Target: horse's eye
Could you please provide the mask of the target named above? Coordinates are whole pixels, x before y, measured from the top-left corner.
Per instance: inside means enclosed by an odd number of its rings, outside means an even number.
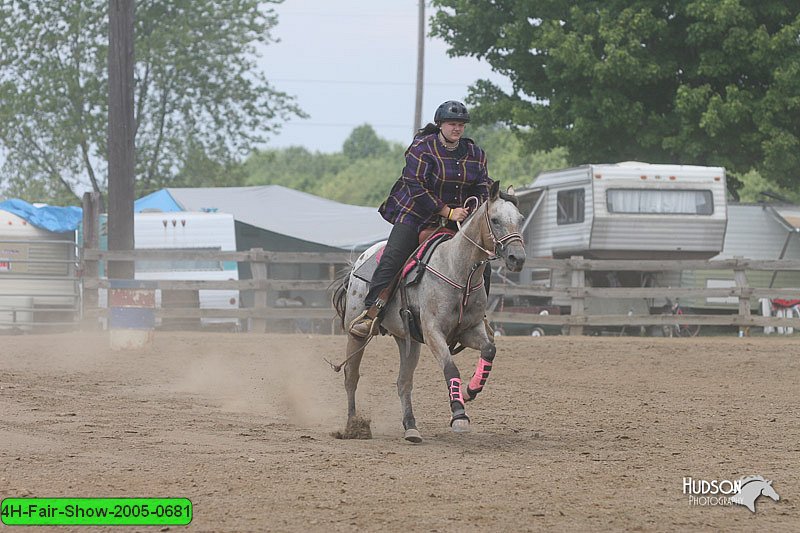
[[[492,217],[491,220],[492,223],[495,224],[499,224],[499,219],[495,218],[497,217]]]

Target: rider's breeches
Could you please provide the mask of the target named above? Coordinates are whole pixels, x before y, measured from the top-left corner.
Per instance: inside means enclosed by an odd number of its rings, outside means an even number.
[[[369,308],[374,305],[382,290],[388,286],[408,258],[419,245],[419,236],[415,229],[405,224],[394,224],[385,248],[372,278],[369,291],[365,300],[365,307]],[[487,297],[489,293],[491,274],[491,266],[487,264],[484,270],[484,282]]]
[[[365,304],[367,308],[374,305],[381,291],[388,286],[395,276],[399,272],[406,260],[418,246],[418,233],[414,228],[406,224],[399,223],[394,225],[385,248],[372,278],[369,291],[365,300]]]

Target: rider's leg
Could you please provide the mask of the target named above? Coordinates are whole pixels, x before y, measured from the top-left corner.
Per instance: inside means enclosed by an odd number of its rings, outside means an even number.
[[[377,324],[375,319],[385,302],[378,302],[381,292],[386,289],[402,267],[406,260],[418,245],[418,233],[414,227],[404,224],[395,224],[391,232],[386,246],[371,281],[370,288],[365,300],[365,310],[350,324],[349,333],[355,336],[363,338],[375,333],[374,328]]]

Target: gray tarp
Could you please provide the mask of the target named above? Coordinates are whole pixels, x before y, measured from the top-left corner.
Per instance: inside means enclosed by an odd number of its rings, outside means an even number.
[[[191,211],[213,210],[232,214],[237,221],[298,239],[344,249],[364,248],[374,243],[388,238],[392,226],[380,216],[376,208],[344,204],[277,185],[267,186],[202,188],[170,188],[166,189],[172,197],[184,210]]]

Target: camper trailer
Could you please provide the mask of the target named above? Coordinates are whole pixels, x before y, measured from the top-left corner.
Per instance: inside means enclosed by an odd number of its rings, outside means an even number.
[[[134,245],[136,250],[165,250],[236,251],[235,225],[233,215],[224,213],[188,212],[159,212],[134,213]],[[238,267],[236,261],[152,260],[137,260],[135,264],[135,278],[141,280],[239,280]],[[156,306],[164,307],[239,308],[239,290],[162,291],[156,291]],[[100,249],[107,249],[107,215],[100,216]],[[221,323],[237,324],[237,318],[223,319],[202,318],[202,324]],[[190,327],[190,320],[167,320],[177,327]],[[100,291],[100,302],[106,301],[105,291]]]
[[[56,233],[36,227],[24,219],[8,211],[0,210],[0,331],[21,331],[42,330],[72,324],[79,314],[79,288],[76,276],[75,232]]]
[[[729,204],[728,209],[728,222],[722,252],[712,259],[718,260],[731,259],[738,257],[756,260],[800,259],[800,206],[785,204],[759,203],[761,204]],[[733,271],[683,271],[680,285],[684,287],[711,288],[732,287],[736,285]],[[748,271],[746,275],[749,286],[763,288],[800,288],[800,273],[792,271]],[[709,297],[693,299],[690,303],[692,307],[712,309],[738,309],[738,297]],[[760,303],[754,300],[750,303],[755,310]]]
[[[236,251],[234,216],[224,213],[186,212],[144,212],[134,214],[134,233],[135,249],[167,249],[225,251]],[[135,278],[143,280],[239,280],[237,262],[223,261],[185,261],[138,260],[135,265]],[[200,290],[197,294],[200,308],[239,308],[239,293],[235,290]],[[159,302],[161,306],[190,307],[193,302],[187,303],[186,296],[192,294],[186,291],[176,291],[171,296],[162,291]],[[236,319],[204,319],[205,323],[218,322],[236,322]]]
[[[595,164],[541,173],[528,189],[518,192],[526,218],[523,231],[529,257],[550,258],[566,258],[573,256],[595,259],[707,259],[719,254],[723,248],[727,219],[725,169],[718,167],[649,164],[638,162]],[[671,280],[661,279],[639,272],[593,272],[587,273],[587,285],[600,287],[662,285],[674,284]],[[593,314],[649,313],[648,303],[644,301],[589,300],[585,303],[587,312]],[[521,283],[540,283],[556,287],[569,285],[569,279],[527,269],[520,276]],[[569,305],[568,301],[554,301],[558,305]]]

